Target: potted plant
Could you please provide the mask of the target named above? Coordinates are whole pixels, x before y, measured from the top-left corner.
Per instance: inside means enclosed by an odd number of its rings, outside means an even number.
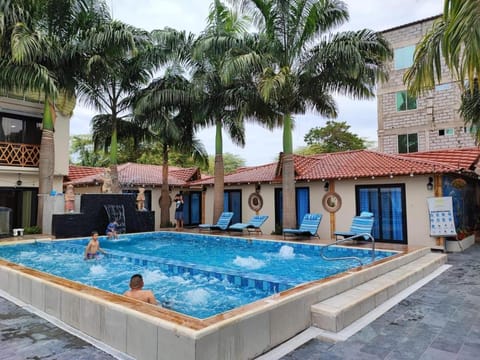
[[[447,239],[445,245],[445,250],[448,252],[459,252],[464,250],[471,246],[475,243],[475,235],[473,230],[469,228],[465,227],[457,228],[457,236],[454,238]]]

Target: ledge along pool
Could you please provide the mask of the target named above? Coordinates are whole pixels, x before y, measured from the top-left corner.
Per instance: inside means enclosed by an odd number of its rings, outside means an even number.
[[[353,260],[325,261],[320,256],[320,245],[246,239],[233,237],[164,232],[122,235],[118,240],[107,240],[104,236],[100,238],[101,247],[107,251],[107,255],[88,261],[83,261],[83,252],[90,238],[56,241],[37,241],[33,243],[2,246],[1,257],[9,261],[91,286],[119,294],[127,290],[130,277],[137,272],[143,275],[146,289],[151,289],[163,307],[200,319],[204,319],[272,295],[300,284],[328,277],[358,266],[358,262]],[[372,261],[372,250],[355,249],[331,246],[323,253],[328,257],[341,257],[354,256],[361,259],[364,265]],[[398,253],[391,251],[375,251],[375,261]]]

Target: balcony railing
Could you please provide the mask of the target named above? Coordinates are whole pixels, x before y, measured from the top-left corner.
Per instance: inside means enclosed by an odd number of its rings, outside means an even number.
[[[14,166],[31,167],[39,167],[40,145],[36,145],[16,143],[0,142],[0,165]]]

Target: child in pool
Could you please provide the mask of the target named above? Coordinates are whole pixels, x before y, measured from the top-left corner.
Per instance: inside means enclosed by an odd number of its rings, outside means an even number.
[[[104,250],[100,248],[100,246],[98,238],[98,232],[93,230],[91,239],[85,249],[84,260],[92,259],[96,258],[99,252],[105,254],[107,253]]]

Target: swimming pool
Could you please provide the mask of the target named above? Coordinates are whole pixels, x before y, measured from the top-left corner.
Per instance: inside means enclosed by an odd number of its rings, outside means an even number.
[[[201,319],[210,317],[275,294],[303,283],[328,277],[358,266],[358,262],[352,260],[326,261],[319,257],[319,245],[254,240],[206,235],[161,232],[148,234],[125,235],[114,241],[101,238],[101,245],[108,253],[107,257],[94,261],[84,261],[82,255],[89,238],[65,241],[40,242],[7,246],[2,247],[1,257],[16,263],[121,295],[127,289],[130,276],[135,273],[141,273],[145,281],[145,287],[153,290],[157,298],[166,308]],[[372,262],[372,253],[368,250],[331,247],[324,253],[330,257],[353,256],[361,258],[364,265]],[[397,254],[393,252],[376,251],[375,256],[377,260]]]
[[[252,359],[270,350],[312,326],[313,306],[360,286],[373,279],[397,271],[429,253],[431,249],[394,246],[395,255],[322,279],[299,284],[270,296],[204,319],[189,316],[100,289],[46,273],[0,258],[0,295],[44,316],[65,324],[114,349],[139,360],[145,359],[168,360],[195,360]],[[228,275],[233,269],[223,269],[227,281],[240,281],[241,286],[266,286],[273,283],[272,275],[260,274],[258,268],[238,271],[239,275]],[[302,258],[312,245],[295,242],[283,242],[277,244],[273,241],[274,246],[281,246],[269,251],[277,254],[273,259],[293,253]],[[133,270],[136,262],[148,271],[150,261],[158,261],[161,257],[152,257],[145,255],[128,254],[124,259]],[[83,243],[86,239],[72,241],[54,240],[66,248],[76,249],[75,261],[83,263]],[[181,274],[190,262],[169,259],[169,263],[161,265]],[[375,303],[383,299],[403,288],[395,284],[375,296]],[[211,276],[215,277],[220,266],[194,264],[198,272],[209,271]],[[0,256],[4,254],[14,243],[0,243]],[[204,241],[223,241],[222,236],[208,236]],[[107,261],[113,261],[114,253],[121,250],[107,249],[109,253]],[[49,242],[38,239],[37,245],[49,247]],[[427,271],[414,266],[419,277]],[[251,239],[235,238],[234,241],[250,243]],[[254,274],[264,277],[261,279],[248,279]],[[125,245],[126,238],[121,238],[118,245]],[[253,242],[254,246],[263,246],[263,242]],[[109,248],[102,237],[102,247]],[[103,271],[96,267],[93,273]],[[101,265],[102,261],[89,264]],[[258,254],[250,253],[255,259]],[[122,292],[127,287],[123,283]],[[173,236],[174,232],[164,233]]]

